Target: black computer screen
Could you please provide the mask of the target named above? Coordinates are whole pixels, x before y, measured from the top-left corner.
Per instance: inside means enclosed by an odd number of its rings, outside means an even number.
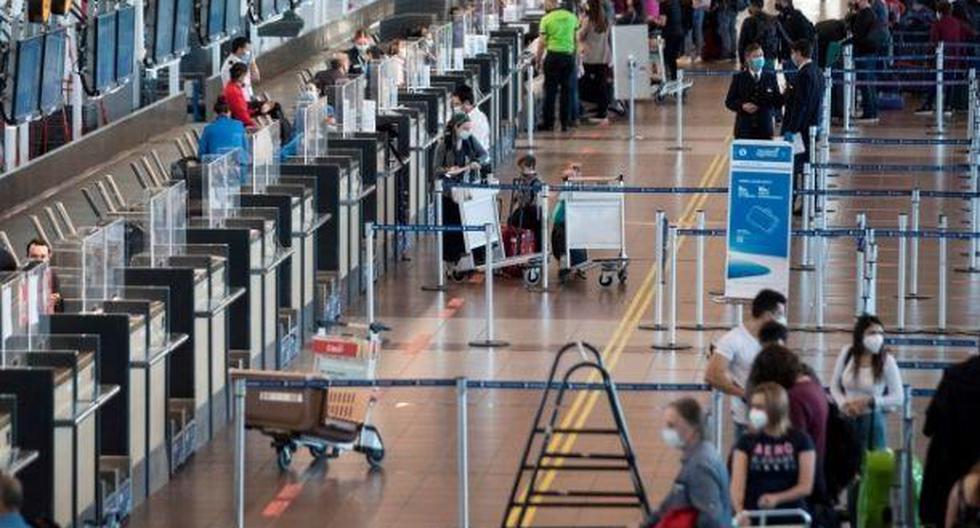
[[[232,36],[238,34],[241,29],[241,19],[242,21],[241,11],[242,5],[240,0],[227,0],[226,4],[225,27],[225,34],[228,36]]]
[[[66,32],[63,28],[46,34],[44,40],[43,69],[41,79],[40,108],[43,113],[48,113],[58,108],[63,102],[62,96],[65,73],[65,60]]]
[[[133,69],[135,57],[135,7],[126,7],[119,10],[117,16],[117,31],[116,78],[117,82],[121,84],[127,82],[133,74]]]
[[[95,72],[95,89],[100,90],[106,89],[115,83],[116,47],[116,11],[97,16],[95,21],[96,27],[96,38],[95,47],[96,51]]]
[[[225,31],[225,22],[226,0],[210,0],[208,3],[207,37],[212,40],[218,39]]]
[[[176,10],[173,43],[173,50],[175,55],[181,55],[189,50],[189,39],[192,31],[194,0],[176,0]]]
[[[154,24],[153,23],[154,33],[153,59],[157,63],[163,63],[173,55],[174,46],[173,48],[174,23],[176,0],[157,0],[156,4]]]
[[[12,104],[12,113],[15,120],[24,120],[37,112],[39,108],[40,87],[42,63],[44,36],[40,35],[26,39],[17,42],[15,89]]]

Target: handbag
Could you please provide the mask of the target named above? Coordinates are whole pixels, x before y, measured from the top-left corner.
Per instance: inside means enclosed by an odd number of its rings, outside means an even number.
[[[698,512],[695,508],[689,507],[683,507],[670,510],[664,515],[660,519],[654,528],[693,528],[697,525]]]

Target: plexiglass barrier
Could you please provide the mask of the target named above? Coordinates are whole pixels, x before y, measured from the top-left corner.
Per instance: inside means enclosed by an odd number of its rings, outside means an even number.
[[[370,65],[369,88],[370,98],[377,102],[377,109],[380,111],[391,109],[398,105],[397,96],[398,91],[397,74],[397,66],[394,59],[389,57],[382,57],[381,59],[373,60]]]
[[[223,225],[224,219],[228,217],[232,210],[238,207],[241,183],[241,171],[236,152],[230,152],[217,156],[209,156],[202,160],[202,214],[207,220],[209,226],[218,227]]]
[[[360,111],[364,95],[365,80],[363,75],[333,86],[331,101],[334,107],[337,124],[345,136],[352,134],[360,129]]]
[[[441,25],[434,25],[429,27],[434,39],[435,70],[439,74],[443,74],[452,68],[453,54],[453,23],[446,23]]]
[[[424,41],[420,39],[412,41],[402,41],[401,44],[400,54],[403,58],[405,62],[405,73],[406,87],[412,89],[429,88],[430,72],[427,57],[427,51],[424,45]]]
[[[249,182],[255,192],[260,193],[264,191],[267,185],[273,184],[278,181],[279,173],[279,168],[278,164],[280,147],[279,121],[272,121],[251,133],[250,144],[251,152],[249,157],[251,161]]]
[[[317,101],[299,106],[296,113],[297,130],[301,135],[296,153],[306,161],[316,157],[326,155],[329,129],[332,125],[331,121],[334,117],[331,104],[327,97],[321,97]]]

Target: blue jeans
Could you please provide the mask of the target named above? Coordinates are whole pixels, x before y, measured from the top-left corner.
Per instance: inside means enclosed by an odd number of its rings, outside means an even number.
[[[704,42],[703,25],[706,9],[702,8],[694,9],[692,15],[692,27],[693,51],[692,55],[696,56],[700,56],[702,51]]]
[[[579,80],[578,73],[579,71],[577,58],[572,68],[570,83],[570,89],[571,105],[569,110],[571,123],[575,123],[581,118],[581,105],[579,95]]]
[[[736,30],[735,25],[737,13],[727,9],[719,9],[717,12],[717,29],[722,50],[722,55],[726,58],[733,57],[735,53],[736,37]]]
[[[861,85],[859,88],[862,99],[862,117],[867,118],[872,118],[877,117],[878,113],[877,96],[877,87],[872,85]],[[878,62],[874,61],[855,61],[855,68],[859,70],[876,70],[878,69]],[[856,76],[858,81],[874,81],[876,78],[874,71],[870,71],[867,73],[860,73]]]

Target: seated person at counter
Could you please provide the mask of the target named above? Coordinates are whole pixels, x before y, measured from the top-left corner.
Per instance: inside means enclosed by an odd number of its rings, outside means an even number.
[[[452,104],[454,112],[464,112],[471,122],[473,135],[485,149],[490,149],[490,128],[489,121],[485,113],[475,105],[475,98],[473,89],[465,83],[457,86],[452,95]]]
[[[346,54],[336,54],[328,61],[328,68],[317,72],[313,77],[313,82],[316,86],[321,97],[326,96],[329,88],[346,79],[348,74],[348,68],[349,60]]]
[[[238,37],[232,41],[231,52],[222,65],[221,74],[222,82],[225,87],[234,79],[233,71],[237,65],[244,65],[245,71],[240,83],[242,94],[251,116],[266,115],[280,122],[281,139],[286,142],[291,135],[291,128],[285,116],[279,103],[271,101],[264,101],[257,98],[252,87],[252,82],[261,79],[257,64],[251,52],[251,43],[246,37]]]
[[[249,148],[245,125],[237,119],[233,119],[230,107],[224,96],[219,96],[213,107],[216,118],[204,128],[199,139],[198,152],[201,159],[210,155],[220,155],[235,149],[240,149],[243,154],[249,152]]]
[[[372,37],[367,30],[362,28],[357,30],[353,38],[353,46],[347,52],[350,63],[349,72],[355,75],[364,73],[366,67],[370,60],[381,55],[380,51],[377,47]]]
[[[50,260],[53,254],[53,251],[46,241],[39,238],[35,238],[28,242],[26,249],[27,255],[27,259],[32,263],[39,263],[50,264]],[[55,272],[49,268],[50,292],[47,309],[47,313],[58,313],[63,311],[64,303],[60,293],[60,282]]]
[[[20,482],[13,476],[0,471],[0,528],[29,528],[29,525],[19,512],[23,502],[23,492]]]

